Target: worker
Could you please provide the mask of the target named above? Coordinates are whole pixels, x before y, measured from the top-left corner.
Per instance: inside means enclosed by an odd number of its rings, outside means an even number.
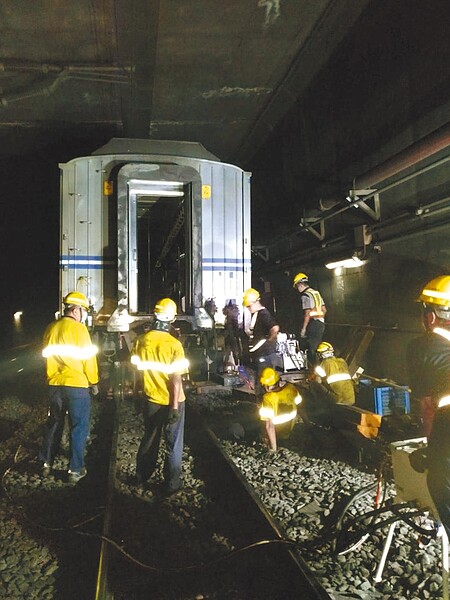
[[[275,452],[277,451],[277,436],[282,439],[287,439],[292,431],[297,415],[297,406],[302,402],[302,398],[299,392],[295,386],[288,382],[281,381],[279,373],[272,368],[266,366],[260,374],[260,383],[264,387],[265,391],[262,398],[262,402],[259,412],[260,418],[265,424],[265,428],[269,450]]]
[[[143,409],[144,433],[137,453],[136,468],[136,484],[145,486],[156,469],[162,432],[164,431],[165,445],[165,455],[163,468],[164,484],[164,492],[168,495],[175,493],[182,487],[181,475],[184,438],[185,408],[185,397],[181,375],[188,373],[188,364],[181,342],[170,333],[171,325],[175,319],[177,308],[175,302],[168,297],[157,302],[154,308],[155,320],[150,330],[136,339],[133,347],[131,361],[143,376],[143,387],[146,399]]]
[[[423,433],[426,437],[430,433],[436,407],[436,403],[446,389],[450,378],[450,276],[446,275],[437,277],[426,284],[417,300],[422,303],[422,320],[425,331],[421,336],[411,341],[407,349],[407,361],[409,380],[413,399],[418,401],[423,424]]]
[[[334,426],[337,404],[353,405],[355,401],[354,385],[350,375],[348,366],[345,360],[334,356],[334,349],[329,342],[321,342],[317,349],[317,364],[308,378],[304,393],[304,402],[302,406],[302,417],[305,421],[328,427]]]
[[[43,355],[46,359],[46,369],[50,404],[43,444],[39,454],[42,465],[42,476],[48,476],[51,472],[55,457],[58,452],[64,427],[65,416],[68,412],[70,429],[70,459],[68,477],[69,483],[76,483],[88,474],[85,467],[85,452],[89,428],[91,404],[91,395],[98,395],[98,368],[96,355],[97,349],[92,343],[85,321],[89,307],[89,302],[85,295],[76,290],[65,295],[63,317],[50,324],[46,329],[43,340]]]
[[[266,367],[272,367],[276,366],[277,355],[276,354],[276,344],[279,327],[276,321],[268,309],[262,305],[259,292],[253,288],[249,288],[244,292],[243,299],[243,306],[249,310],[251,317],[250,323],[246,330],[249,340],[249,352],[256,368],[256,384],[255,389],[257,397],[261,396],[263,389],[259,381],[259,377],[262,371]]]
[[[328,342],[325,341],[320,343],[317,349],[318,363],[315,368],[314,371],[318,378],[316,382],[326,386],[334,395],[336,404],[342,404],[353,405],[355,402],[355,394],[354,385],[350,374],[348,365],[344,359],[336,357],[333,346]]]
[[[326,314],[326,307],[323,299],[319,291],[312,289],[309,285],[308,276],[304,273],[300,272],[295,275],[293,282],[293,286],[300,293],[302,306],[302,317],[300,333],[301,340],[304,340],[308,358],[311,364],[314,364],[316,350],[322,339],[325,327],[324,319]]]
[[[411,464],[415,467],[418,455],[420,467],[415,470],[422,471],[428,467],[427,482],[429,491],[447,534],[450,538],[450,365],[450,275],[444,275],[435,278],[426,284],[417,300],[422,303],[425,334],[408,347],[408,354],[412,391],[422,402],[423,415],[428,443],[424,456],[421,450],[411,454]]]
[[[239,323],[239,306],[233,301],[231,300],[223,307],[222,312],[225,317],[224,326],[224,356],[223,361],[225,370],[234,369],[240,364],[242,353],[242,341],[241,336],[242,330]]]

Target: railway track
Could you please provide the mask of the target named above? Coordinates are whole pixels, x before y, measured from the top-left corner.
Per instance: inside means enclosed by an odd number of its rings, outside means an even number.
[[[0,443],[3,488],[0,499],[0,596],[12,600],[65,600],[161,598],[183,600],[205,599],[369,597],[373,599],[414,598],[418,589],[424,598],[440,598],[440,546],[433,541],[422,551],[408,528],[402,526],[385,569],[385,580],[374,585],[373,577],[384,542],[383,531],[374,532],[358,550],[338,557],[323,536],[328,530],[338,503],[345,492],[352,493],[374,481],[373,474],[360,472],[335,457],[331,459],[310,457],[300,448],[306,440],[295,438],[292,450],[282,448],[276,457],[268,456],[252,428],[256,422],[251,405],[198,393],[198,402],[187,401],[201,408],[217,435],[224,433],[218,448],[214,436],[204,432],[194,413],[189,413],[183,469],[186,486],[181,493],[169,498],[160,496],[157,489],[160,472],[156,472],[156,487],[146,491],[135,487],[129,479],[134,473],[135,457],[142,434],[142,418],[132,398],[121,398],[120,385],[116,399],[95,401],[87,459],[88,476],[73,487],[67,481],[68,445],[65,441],[49,478],[42,479],[36,457],[46,413],[45,387],[36,385],[36,375],[30,373],[30,386],[12,387],[0,398],[2,415],[12,421]],[[246,440],[234,441],[226,437],[234,420],[245,425]]]
[[[198,484],[198,489],[184,491],[182,497],[165,498],[151,492],[140,495],[133,493],[132,486],[120,485],[120,465],[117,460],[124,451],[119,445],[130,436],[125,435],[120,422],[128,408],[119,404],[113,438],[112,462],[109,471],[109,495],[104,519],[103,540],[97,580],[96,600],[112,599],[169,598],[233,598],[242,600],[253,598],[284,598],[325,599],[330,597],[323,589],[279,526],[245,480],[241,473],[223,451],[219,442],[194,409],[189,410],[186,422],[188,461]],[[121,548],[116,544],[121,539]],[[117,540],[113,544],[106,540]]]

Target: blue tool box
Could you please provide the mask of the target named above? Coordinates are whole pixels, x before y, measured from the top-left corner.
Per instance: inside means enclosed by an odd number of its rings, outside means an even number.
[[[370,380],[360,379],[359,394],[357,404],[360,407],[383,416],[397,414],[410,414],[410,395],[408,390],[390,386],[382,386],[374,385]]]

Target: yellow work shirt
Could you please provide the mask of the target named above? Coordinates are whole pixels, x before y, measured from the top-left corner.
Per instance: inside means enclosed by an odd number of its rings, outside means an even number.
[[[188,364],[181,342],[165,331],[151,330],[137,338],[134,344],[131,361],[143,374],[144,392],[151,401],[157,404],[168,405],[170,398],[169,384],[170,376],[174,374],[184,374],[188,372]],[[185,400],[184,390],[181,390],[180,402]]]
[[[353,381],[349,373],[348,365],[344,359],[333,356],[322,360],[315,370],[318,375],[324,379],[329,386],[336,397],[336,402],[342,404],[353,405],[355,402],[355,394]]]
[[[301,401],[301,397],[296,387],[290,383],[285,383],[285,385],[278,390],[266,392],[263,396],[262,405],[259,412],[261,420],[266,421],[270,419],[276,425],[284,423],[288,421],[293,421],[297,415],[297,406]]]
[[[48,384],[54,386],[67,386],[85,388],[98,383],[98,368],[96,354],[98,350],[92,343],[89,332],[84,324],[68,316],[55,321],[48,326],[44,334],[42,355],[46,358],[46,368]]]

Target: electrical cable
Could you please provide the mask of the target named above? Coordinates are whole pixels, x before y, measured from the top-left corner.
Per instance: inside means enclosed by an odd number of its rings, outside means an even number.
[[[7,475],[12,472],[12,466],[6,469],[3,474],[1,480],[1,486],[10,502],[16,509],[20,509],[20,514],[25,521],[30,525],[34,526],[41,530],[53,533],[73,533],[85,537],[89,537],[101,540],[109,544],[123,556],[133,563],[146,570],[159,573],[181,573],[190,571],[203,569],[220,563],[230,559],[242,553],[260,546],[275,545],[285,545],[293,547],[299,546],[297,541],[282,538],[276,539],[263,539],[233,550],[222,556],[217,557],[204,562],[176,567],[158,567],[145,563],[128,552],[117,542],[113,539],[99,533],[83,531],[79,528],[95,520],[104,513],[103,511],[98,513],[71,526],[51,527],[39,523],[27,515],[25,508],[17,503],[8,491],[4,481]],[[20,445],[15,454],[14,463],[21,447]]]

